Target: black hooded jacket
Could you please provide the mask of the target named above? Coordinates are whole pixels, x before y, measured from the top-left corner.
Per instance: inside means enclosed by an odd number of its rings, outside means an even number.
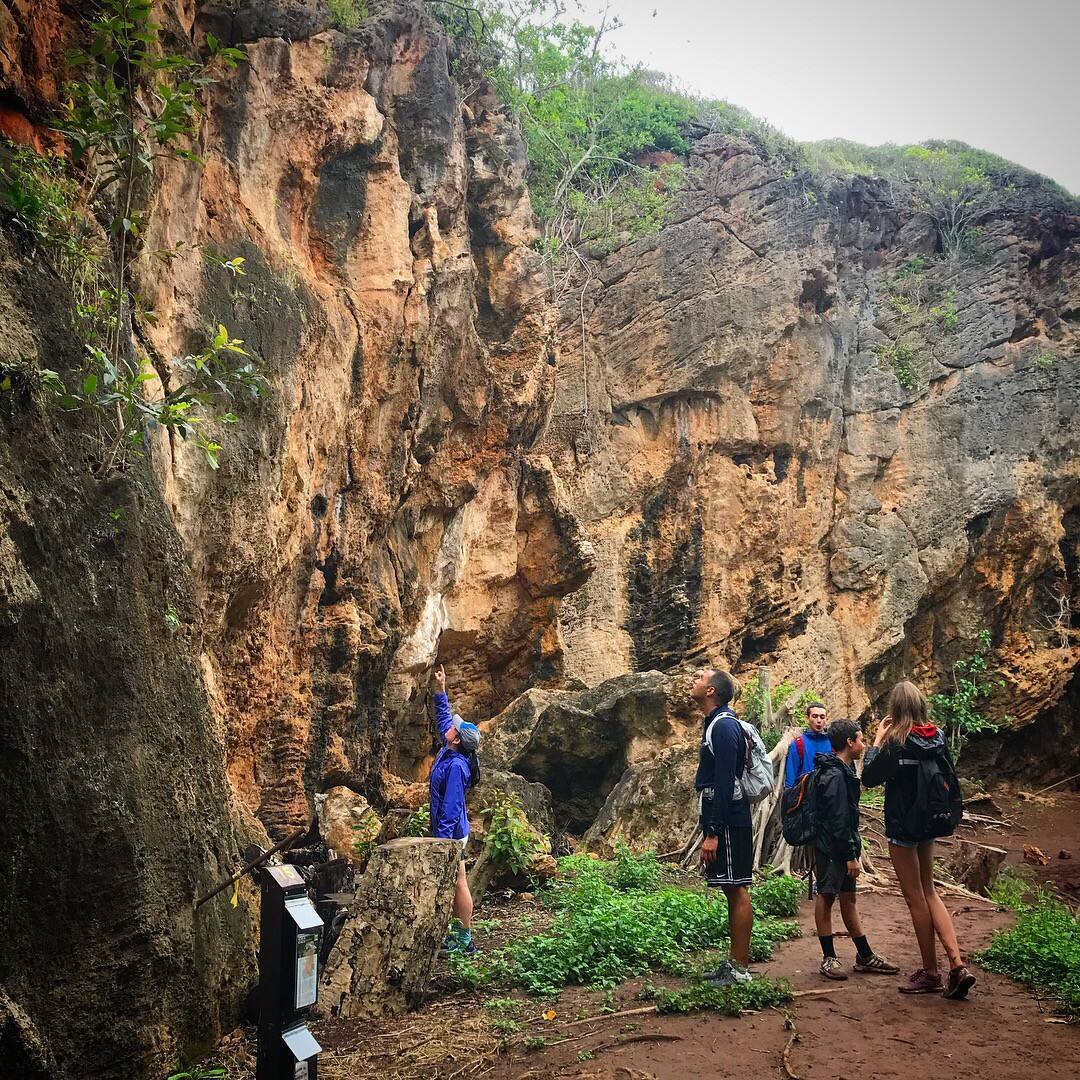
[[[919,761],[925,757],[939,756],[946,761],[952,773],[952,764],[944,735],[933,723],[915,727],[902,745],[893,740],[888,740],[880,747],[873,747],[866,754],[861,780],[865,787],[885,785],[884,821],[887,838],[912,843],[920,843],[933,838],[919,833],[904,818],[911,818],[910,809],[917,803]]]
[[[859,858],[861,850],[859,802],[860,784],[853,767],[840,760],[835,753],[823,754],[815,755],[814,811],[815,846],[827,859],[844,862]]]

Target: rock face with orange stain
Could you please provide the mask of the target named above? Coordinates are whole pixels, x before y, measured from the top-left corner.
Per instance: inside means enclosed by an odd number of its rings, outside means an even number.
[[[670,225],[592,261],[581,309],[554,312],[539,259],[519,133],[483,88],[459,105],[445,39],[426,3],[381,0],[354,33],[337,32],[321,0],[177,0],[158,6],[170,49],[199,50],[209,32],[249,57],[210,88],[195,162],[163,166],[147,206],[146,251],[176,249],[174,258],[136,263],[137,292],[156,318],[137,329],[167,391],[178,378],[167,358],[200,349],[220,322],[241,340],[273,390],[220,433],[221,470],[212,472],[196,448],[156,435],[146,460],[105,484],[87,475],[88,419],[45,412],[27,394],[0,399],[0,741],[5,759],[0,846],[11,862],[0,907],[11,933],[0,945],[0,1048],[26,1075],[155,1077],[230,1021],[252,978],[250,885],[191,914],[191,900],[235,868],[246,842],[279,838],[312,817],[315,795],[345,787],[376,808],[420,805],[433,746],[427,694],[432,666],[445,662],[454,709],[486,726],[491,760],[552,788],[557,823],[586,827],[612,791],[660,793],[657,768],[684,768],[697,731],[679,666],[723,661],[745,675],[767,661],[779,676],[821,689],[834,713],[866,714],[902,672],[936,685],[986,626],[1009,682],[998,704],[1021,724],[1049,713],[1073,676],[1071,611],[1080,607],[1080,456],[1078,452],[1080,226],[1074,209],[1023,185],[982,222],[977,259],[933,261],[934,234],[888,185],[862,179],[823,185],[784,171],[736,136],[699,138]],[[0,4],[0,132],[43,148],[78,4]],[[6,231],[0,238],[0,339],[5,357],[71,372],[81,359],[70,325],[71,298]],[[674,837],[673,815],[643,826]],[[604,835],[618,833],[616,796]],[[1076,723],[1058,706],[1055,731]]]
[[[712,661],[747,676],[761,667],[823,694],[834,716],[879,713],[892,682],[907,674],[934,691],[987,628],[1006,684],[989,709],[1027,724],[1057,702],[1075,669],[1077,652],[1065,648],[1080,597],[1077,514],[1080,497],[1080,220],[1077,206],[1033,181],[999,197],[1004,208],[979,220],[978,251],[956,262],[934,256],[936,237],[926,217],[906,204],[903,189],[866,179],[826,183],[787,173],[740,138],[714,135],[695,143],[671,222],[656,237],[625,242],[591,264],[591,278],[563,311],[557,406],[543,445],[596,552],[596,572],[563,604],[560,623],[570,674],[591,685],[624,672]]]
[[[8,762],[1,841],[12,862],[0,902],[10,934],[0,946],[0,1046],[19,1075],[161,1077],[178,1058],[205,1049],[251,987],[253,910],[247,881],[233,910],[225,893],[192,915],[192,901],[233,870],[251,839],[276,839],[312,818],[315,795],[341,786],[363,794],[380,813],[391,799],[419,805],[433,744],[426,695],[433,663],[447,663],[456,709],[480,720],[528,687],[562,678],[559,600],[589,577],[593,555],[536,440],[548,418],[555,388],[554,318],[538,258],[520,137],[494,100],[479,93],[463,110],[450,79],[446,40],[425,3],[387,2],[353,34],[335,31],[321,2],[164,4],[158,13],[171,49],[199,49],[207,32],[246,49],[249,60],[209,89],[196,162],[164,165],[147,206],[146,252],[175,248],[171,261],[140,260],[135,285],[156,319],[138,328],[167,390],[178,377],[167,358],[200,349],[219,322],[229,327],[273,386],[263,401],[236,403],[239,423],[220,431],[221,470],[213,473],[194,448],[161,436],[125,477],[103,484],[86,470],[89,420],[45,412],[24,392],[0,399],[0,739]],[[71,296],[3,234],[3,356],[69,372],[80,364],[80,346],[70,332]],[[42,132],[52,91],[26,57],[50,57],[64,24],[39,18],[51,5],[8,5],[0,18],[3,86],[25,142]],[[243,257],[243,277],[222,264]]]

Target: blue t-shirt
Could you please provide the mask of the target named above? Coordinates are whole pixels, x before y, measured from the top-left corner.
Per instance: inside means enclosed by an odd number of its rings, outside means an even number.
[[[791,788],[803,775],[814,772],[815,757],[818,753],[827,754],[832,752],[831,743],[826,733],[817,733],[807,728],[800,736],[804,741],[804,752],[800,761],[798,741],[793,741],[787,752],[785,767],[785,788]]]

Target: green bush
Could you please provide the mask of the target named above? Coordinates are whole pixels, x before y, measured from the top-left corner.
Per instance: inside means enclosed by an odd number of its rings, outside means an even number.
[[[791,984],[783,979],[760,978],[748,983],[717,987],[701,981],[684,990],[676,990],[647,986],[642,996],[655,1002],[658,1013],[685,1013],[703,1010],[712,1010],[727,1016],[738,1017],[746,1010],[758,1010],[785,1005],[794,1000]]]
[[[617,864],[575,856],[560,861],[562,870],[571,870],[574,876],[559,881],[546,897],[557,913],[548,932],[520,939],[501,950],[471,958],[456,955],[450,959],[453,972],[469,988],[493,984],[521,987],[534,994],[554,994],[567,985],[610,987],[629,977],[657,969],[673,974],[688,974],[687,951],[724,945],[728,930],[727,904],[708,890],[669,886],[620,889],[610,882],[618,878]],[[784,879],[774,879],[752,889],[756,914],[751,943],[751,958],[757,962],[770,958],[774,943],[799,935],[798,926],[775,918],[776,914],[793,914],[793,893],[802,891],[797,882],[777,884]]]
[[[880,361],[890,369],[903,389],[910,393],[918,390],[923,380],[923,364],[916,344],[904,337],[897,341],[882,342],[875,346],[873,351]]]
[[[1062,1013],[1072,1021],[1080,1021],[1080,923],[1070,909],[1047,893],[1043,892],[1037,895],[1034,907],[1021,904],[1016,925],[1011,929],[998,932],[987,949],[978,955],[978,961],[990,970],[1007,975],[1024,983],[1036,993],[1045,993],[1053,997]]]
[[[361,21],[369,17],[370,13],[365,0],[326,0],[333,20],[333,25],[337,28],[345,31],[356,29]]]
[[[753,674],[744,685],[737,704],[743,719],[759,728],[768,749],[772,749],[778,740],[780,732],[776,730],[767,731],[762,728],[765,714],[764,690],[761,684],[760,674]],[[787,703],[788,713],[794,722],[803,720],[806,706],[811,702],[820,699],[820,694],[814,689],[801,690],[792,682],[782,681],[769,687],[773,716]]]
[[[500,794],[492,805],[481,812],[490,816],[487,835],[493,861],[511,874],[520,875],[528,869],[534,856],[548,848],[547,842],[529,823],[519,800],[513,796]]]
[[[985,717],[980,710],[994,689],[1004,686],[1002,681],[991,676],[989,669],[989,657],[991,642],[990,631],[983,629],[979,634],[974,652],[968,657],[957,661],[952,668],[953,691],[933,694],[929,702],[931,713],[936,724],[942,728],[954,758],[958,758],[966,742],[972,735],[996,731],[1000,725],[995,721]]]
[[[1000,872],[988,893],[989,897],[1000,906],[1010,908],[1017,911],[1027,910],[1030,906],[1027,901],[1033,891],[1032,883],[1014,868],[1008,867]]]
[[[428,804],[424,804],[417,810],[411,814],[404,824],[401,835],[407,837],[426,837],[431,835],[431,825],[430,808]]]

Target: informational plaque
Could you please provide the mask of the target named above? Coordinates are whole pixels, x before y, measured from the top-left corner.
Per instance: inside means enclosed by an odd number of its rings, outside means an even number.
[[[317,997],[318,956],[319,936],[318,931],[297,932],[296,941],[296,979],[294,1007],[298,1009],[314,1004]]]

